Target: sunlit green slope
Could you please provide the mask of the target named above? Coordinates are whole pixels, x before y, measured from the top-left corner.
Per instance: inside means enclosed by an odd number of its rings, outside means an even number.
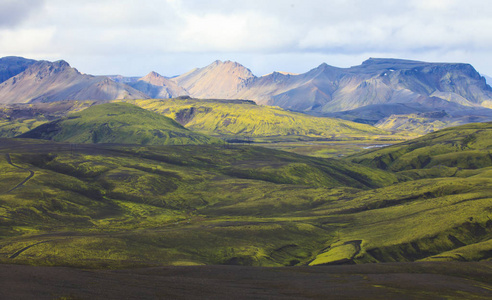
[[[257,105],[250,101],[237,101],[203,100],[184,98],[177,99],[145,100],[133,100],[127,101],[143,108],[166,115],[192,130],[232,140],[243,139],[264,140],[289,140],[365,138],[388,134],[387,132],[368,125],[338,119],[315,117],[299,113],[291,112],[275,107]]]
[[[73,100],[71,101],[61,101],[49,103],[21,104],[13,104],[0,106],[0,137],[7,138],[14,137],[24,133],[50,121],[63,117],[70,113],[78,112],[97,103],[94,101],[79,101]]]
[[[114,143],[152,145],[163,145],[168,144],[172,145],[195,144],[220,143],[218,139],[190,131],[171,119],[127,103],[107,103],[93,106],[77,113],[71,114],[66,117],[42,125],[18,137],[25,138],[33,138],[76,143]]]
[[[492,122],[486,123],[474,123],[445,129],[434,132],[413,140],[401,143],[381,149],[372,150],[362,154],[355,155],[351,160],[365,165],[396,171],[418,169],[433,169],[438,173],[443,171],[446,167],[465,169],[474,169],[492,166]]]
[[[88,144],[61,144],[37,140],[5,139],[0,141],[0,262],[5,263],[25,263],[39,265],[65,265],[83,267],[123,267],[153,265],[230,264],[265,266],[304,265],[428,260],[452,260],[477,261],[490,260],[492,231],[492,167],[465,169],[441,168],[450,172],[419,177],[406,171],[394,173],[341,161],[306,157],[284,152],[249,146],[123,146]]]
[[[375,187],[387,186],[397,179],[390,173],[340,161],[311,158],[284,152],[249,146],[141,146],[129,147],[88,144],[58,144],[45,141],[11,139],[1,141],[0,180],[1,262],[82,266],[122,266],[164,264],[201,264],[234,263],[264,265],[306,264],[324,243],[330,231],[317,225],[318,221],[295,215],[334,201],[341,195],[349,195]],[[277,250],[287,245],[295,245],[286,250]]]

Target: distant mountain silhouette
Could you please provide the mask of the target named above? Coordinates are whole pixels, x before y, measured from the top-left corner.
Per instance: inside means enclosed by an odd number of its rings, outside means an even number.
[[[27,59],[20,57],[9,56],[9,57],[0,58],[0,83],[5,81],[10,78],[22,72],[26,69],[31,65],[36,62],[35,60]]]
[[[65,100],[98,100],[131,99],[148,98],[147,95],[122,83],[117,83],[104,76],[94,76],[82,74],[66,62],[62,60],[57,62],[39,61],[31,64],[25,70],[10,78],[0,84],[0,103],[18,103],[41,102],[49,102]]]
[[[249,69],[236,62],[218,60],[205,67],[195,69],[174,78],[168,78],[153,72],[141,78],[115,75],[109,77],[84,75],[63,61],[54,62],[36,61],[15,57],[0,58],[0,76],[10,77],[0,84],[0,103],[14,103],[47,102],[65,100],[102,100],[125,99],[166,98],[185,96],[197,98],[252,100],[259,104],[277,106],[318,116],[338,117],[363,123],[374,124],[393,115],[426,113],[445,110],[453,120],[457,112],[467,111],[481,120],[489,118],[492,112],[492,89],[484,79],[470,64],[456,63],[431,63],[398,59],[370,58],[360,65],[347,68],[338,68],[324,63],[302,75],[283,72],[275,72],[259,77],[255,76]],[[462,113],[459,120],[472,120],[475,118],[464,118]]]
[[[147,95],[152,98],[172,98],[189,94],[185,89],[177,85],[174,81],[170,80],[163,76],[155,72],[150,72],[149,74],[137,80],[139,81],[127,83],[131,86]]]
[[[224,62],[217,60],[206,67],[192,70],[184,74],[171,79],[185,89],[195,98],[207,98],[230,99],[236,98],[239,92],[246,88],[247,81],[256,78],[250,70],[238,63],[229,61]]]

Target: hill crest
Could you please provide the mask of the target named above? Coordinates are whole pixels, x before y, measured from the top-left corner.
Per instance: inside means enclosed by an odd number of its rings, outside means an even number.
[[[220,143],[218,139],[190,131],[172,119],[127,103],[120,102],[116,103],[108,103],[92,106],[80,112],[71,114],[66,117],[44,124],[19,136],[21,138],[47,139],[59,142],[82,143],[107,143],[151,145],[175,145]]]

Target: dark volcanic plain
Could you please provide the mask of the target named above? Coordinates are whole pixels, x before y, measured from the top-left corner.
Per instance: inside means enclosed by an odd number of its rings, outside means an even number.
[[[407,263],[373,264],[341,266],[264,268],[231,266],[167,267],[121,270],[86,270],[56,267],[36,267],[17,265],[0,265],[0,288],[2,292],[2,299],[239,299],[490,299],[492,295],[492,262],[487,262],[455,263]]]

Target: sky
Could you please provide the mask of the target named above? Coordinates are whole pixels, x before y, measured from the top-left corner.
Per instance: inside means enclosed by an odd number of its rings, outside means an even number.
[[[52,61],[64,59],[81,72],[98,75],[120,74],[126,76],[142,76],[152,71],[167,76],[179,75],[196,67],[203,67],[217,60],[230,60],[240,62],[258,76],[275,71],[303,73],[323,63],[339,67],[358,65],[370,57],[386,57],[438,62],[456,62],[471,63],[480,73],[492,75],[492,1],[484,0],[216,0],[0,0],[0,57],[15,56]]]

